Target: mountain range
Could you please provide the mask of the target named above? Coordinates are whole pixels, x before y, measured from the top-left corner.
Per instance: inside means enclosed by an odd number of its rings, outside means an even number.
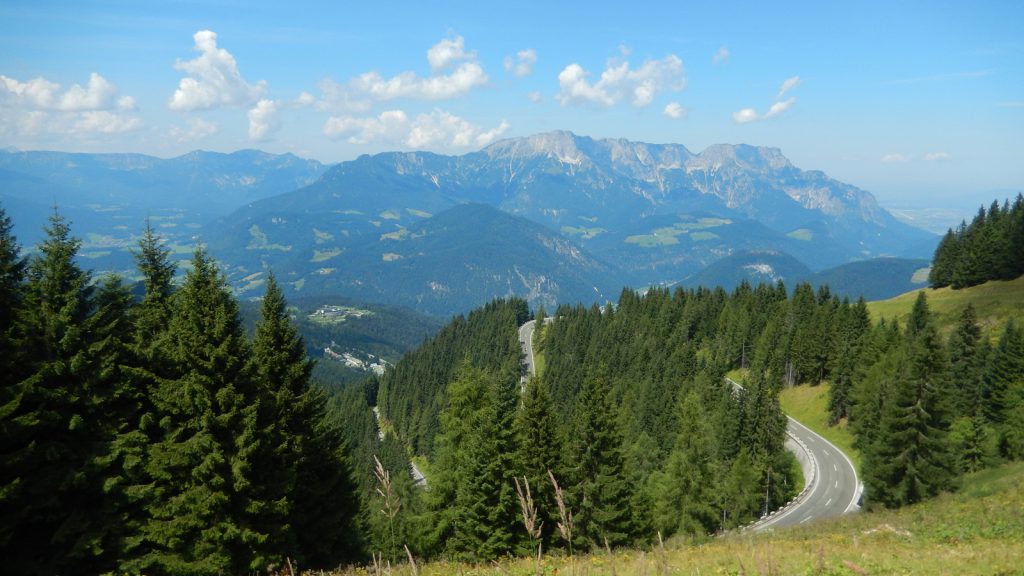
[[[736,274],[735,266],[716,275],[710,266],[730,267],[727,258],[745,254],[749,279],[757,279],[756,256],[789,258],[798,263],[785,279],[805,278],[834,267],[883,257],[879,270],[892,266],[893,258],[930,259],[938,237],[895,220],[869,193],[819,172],[799,170],[776,148],[721,144],[695,154],[678,144],[649,144],[619,139],[592,139],[564,131],[502,141],[460,157],[421,152],[395,152],[364,156],[329,167],[289,155],[275,156],[249,151],[226,155],[196,153],[164,161],[131,155],[0,154],[0,190],[5,207],[31,198],[41,205],[53,204],[37,192],[54,188],[58,203],[111,210],[128,237],[142,228],[138,211],[177,208],[158,228],[170,235],[183,259],[198,237],[209,246],[243,296],[258,291],[266,268],[271,267],[294,295],[335,294],[409,306],[438,315],[467,310],[493,297],[518,294],[542,304],[612,299],[622,286],[673,285],[691,282],[724,283]],[[116,249],[96,256],[100,267]],[[133,225],[127,205],[137,214]]]

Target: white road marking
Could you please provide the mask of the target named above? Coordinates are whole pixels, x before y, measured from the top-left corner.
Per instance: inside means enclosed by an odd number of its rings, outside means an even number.
[[[838,488],[838,480],[836,480],[835,483],[835,488]]]
[[[826,449],[822,451],[826,454],[824,455],[830,456],[830,454],[828,450]]]
[[[813,516],[809,516],[799,522],[802,524],[809,521],[813,519]]]
[[[832,498],[830,498],[826,503],[826,507],[827,507],[831,504],[832,500]]]
[[[834,462],[833,465],[834,471],[837,471],[837,466]]]

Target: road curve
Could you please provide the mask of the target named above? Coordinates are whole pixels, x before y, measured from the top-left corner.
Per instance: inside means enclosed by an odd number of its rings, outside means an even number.
[[[808,523],[821,519],[839,516],[859,509],[860,485],[855,467],[850,459],[832,443],[787,415],[787,448],[795,453],[804,470],[805,482],[804,490],[789,504],[769,514],[746,528],[751,531],[761,531]],[[521,326],[518,333],[524,356],[524,369],[523,382],[535,372],[535,362],[532,344],[535,321],[531,320]],[[728,380],[734,387],[743,388],[738,383]]]
[[[525,370],[521,379],[524,383],[529,376],[535,374],[535,362],[532,344],[535,324],[536,320],[530,320],[521,326],[518,331],[520,344],[523,351],[524,360],[523,361]]]
[[[794,452],[803,466],[806,486],[799,496],[786,506],[769,514],[750,526],[747,530],[760,531],[808,523],[819,519],[835,517],[857,510],[860,493],[860,486],[855,467],[850,459],[832,443],[787,415],[787,448]],[[736,382],[729,380],[732,385],[740,387]]]

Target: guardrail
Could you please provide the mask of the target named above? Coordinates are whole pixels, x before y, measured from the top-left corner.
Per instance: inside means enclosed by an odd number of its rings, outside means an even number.
[[[819,466],[813,452],[799,439],[787,430],[787,434],[790,440],[794,442],[805,455],[810,463],[811,477],[809,481],[805,478],[805,485],[802,491],[783,506],[762,516],[758,519],[742,527],[741,531],[755,530],[761,525],[768,523],[778,516],[785,513],[799,505],[809,496],[818,480],[819,472]]]

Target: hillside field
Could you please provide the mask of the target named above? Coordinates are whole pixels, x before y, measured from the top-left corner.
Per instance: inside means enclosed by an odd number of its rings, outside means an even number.
[[[940,330],[945,334],[949,332],[955,324],[964,307],[970,302],[974,304],[980,324],[993,340],[997,339],[1008,319],[1013,318],[1018,325],[1024,323],[1024,276],[1010,281],[992,281],[978,286],[957,290],[948,287],[939,289],[924,289],[930,309],[934,314]],[[910,313],[919,290],[915,290],[887,300],[869,302],[868,307],[873,320],[877,322],[881,318],[891,319],[896,318],[902,323]]]

